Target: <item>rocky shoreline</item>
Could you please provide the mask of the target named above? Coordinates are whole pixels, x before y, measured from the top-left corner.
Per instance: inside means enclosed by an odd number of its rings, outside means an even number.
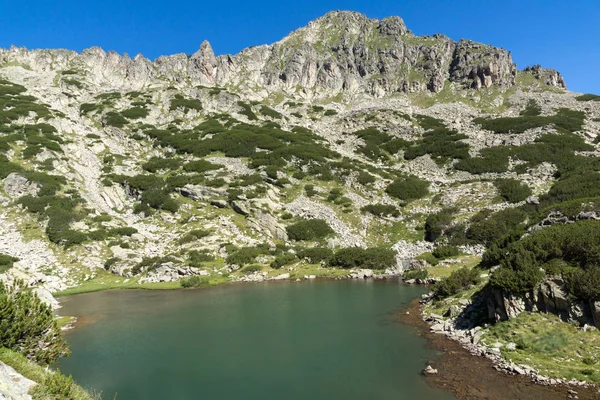
[[[442,352],[441,358],[430,362],[424,374],[431,385],[451,392],[460,399],[539,399],[549,400],[570,398],[575,399],[600,399],[600,389],[589,383],[563,379],[553,379],[542,375],[529,366],[517,365],[502,359],[499,349],[486,346],[479,342],[479,338],[483,335],[482,328],[464,329],[455,329],[454,319],[446,320],[438,316],[427,316],[423,314],[422,305],[426,300],[415,300],[399,316],[400,321],[418,329],[420,335],[426,337],[433,348]]]

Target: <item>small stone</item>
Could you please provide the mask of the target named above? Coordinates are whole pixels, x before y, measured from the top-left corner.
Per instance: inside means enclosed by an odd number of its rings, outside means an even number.
[[[434,374],[438,374],[438,370],[433,368],[431,365],[429,365],[423,370],[423,374],[430,375]]]

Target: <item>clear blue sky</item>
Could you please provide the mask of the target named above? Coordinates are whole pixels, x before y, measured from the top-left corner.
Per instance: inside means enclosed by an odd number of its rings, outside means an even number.
[[[235,53],[248,46],[274,42],[299,27],[331,10],[339,9],[359,11],[374,19],[399,14],[413,32],[420,35],[442,33],[456,40],[466,38],[503,47],[511,51],[519,68],[538,63],[558,70],[564,75],[570,90],[600,93],[600,0],[428,0],[376,0],[328,1],[322,0],[276,1],[229,0],[201,1],[103,0],[99,1],[73,0],[0,0],[0,47],[23,46],[30,48],[65,48],[80,51],[93,45],[133,56],[139,52],[152,59],[162,55],[178,53],[194,53],[205,38],[210,41],[216,54]]]

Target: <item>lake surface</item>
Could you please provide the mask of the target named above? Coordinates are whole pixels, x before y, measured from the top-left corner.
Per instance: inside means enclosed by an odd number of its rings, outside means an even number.
[[[61,314],[82,316],[82,325],[66,335],[72,354],[59,362],[60,371],[72,375],[80,385],[102,393],[103,399],[287,399],[344,399],[411,399],[444,400],[455,399],[450,394],[428,387],[420,373],[428,361],[437,357],[413,328],[397,323],[394,314],[404,305],[424,292],[424,288],[399,284],[395,281],[312,281],[299,283],[287,282],[229,285],[206,289],[170,291],[108,291],[71,296],[62,299]]]

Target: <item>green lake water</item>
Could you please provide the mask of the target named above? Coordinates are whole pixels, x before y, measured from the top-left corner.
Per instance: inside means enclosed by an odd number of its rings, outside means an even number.
[[[423,288],[399,284],[395,281],[313,281],[299,283],[287,282],[229,285],[206,289],[169,291],[109,291],[70,296],[62,299],[61,314],[81,316],[89,322],[65,335],[73,353],[59,362],[60,371],[72,375],[80,385],[102,393],[103,399],[312,399],[342,400],[367,399],[409,399],[446,400],[455,398],[450,394],[430,388],[420,373],[428,361],[437,357],[414,329],[396,322],[395,313],[411,300],[423,293]]]

